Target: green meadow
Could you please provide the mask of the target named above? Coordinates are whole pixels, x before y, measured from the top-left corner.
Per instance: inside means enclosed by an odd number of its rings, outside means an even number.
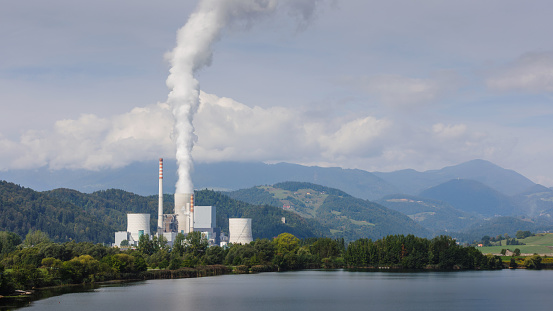
[[[541,254],[553,255],[553,234],[547,233],[543,233],[541,234],[537,234],[534,236],[523,239],[516,239],[520,242],[525,243],[525,245],[504,245],[506,241],[502,241],[503,245],[499,246],[480,247],[478,248],[482,253],[486,254],[491,253],[496,254],[500,253],[502,249],[508,249],[513,251],[517,248],[520,249],[521,253],[525,254],[529,253],[530,254],[536,253]]]

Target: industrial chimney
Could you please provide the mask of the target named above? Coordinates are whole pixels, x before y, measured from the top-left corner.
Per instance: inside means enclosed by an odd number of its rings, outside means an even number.
[[[163,234],[163,158],[159,158],[159,189],[158,210],[158,221],[157,230],[159,235]]]

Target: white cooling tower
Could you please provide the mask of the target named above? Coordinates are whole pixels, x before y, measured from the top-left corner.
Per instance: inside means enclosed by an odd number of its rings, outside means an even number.
[[[140,236],[145,234],[150,235],[150,214],[141,214],[135,213],[137,214],[127,214],[127,230],[130,234],[132,239],[138,243]]]
[[[253,241],[252,235],[251,224],[251,218],[229,218],[229,243],[241,244],[245,244],[249,243]]]

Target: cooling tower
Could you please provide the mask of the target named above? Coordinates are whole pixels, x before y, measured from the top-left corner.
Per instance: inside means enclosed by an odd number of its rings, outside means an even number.
[[[135,241],[139,241],[140,236],[145,234],[150,235],[150,214],[127,214],[127,230],[130,234],[132,239]]]
[[[229,243],[241,244],[245,244],[249,243],[253,241],[252,235],[251,224],[251,218],[229,218],[229,233],[230,235],[229,239]]]
[[[189,194],[175,193],[175,214],[177,214],[178,228],[178,232],[181,233],[187,234],[193,231],[193,198],[193,194],[187,193]]]
[[[158,214],[158,223],[157,228],[158,234],[162,234],[163,230],[163,160],[161,157],[159,160],[159,183]]]

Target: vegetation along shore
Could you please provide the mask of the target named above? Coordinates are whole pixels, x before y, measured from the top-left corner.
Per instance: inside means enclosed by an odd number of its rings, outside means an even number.
[[[153,236],[150,240],[144,236],[136,249],[120,249],[87,242],[53,243],[42,231],[29,232],[23,243],[18,235],[8,232],[0,232],[1,252],[0,294],[5,296],[21,294],[33,289],[72,284],[87,284],[117,280],[135,280],[198,277],[235,273],[249,273],[306,269],[333,268],[464,270],[473,269],[500,269],[510,267],[538,269],[549,266],[549,259],[535,255],[527,258],[509,259],[489,254],[484,256],[477,248],[460,246],[449,236],[439,236],[432,239],[421,238],[410,235],[391,235],[379,240],[361,239],[345,244],[342,239],[318,238],[299,239],[286,232],[272,239],[259,239],[247,245],[235,244],[225,248],[217,246],[208,247],[207,242],[196,232],[180,237],[178,242],[170,249],[164,240]]]

